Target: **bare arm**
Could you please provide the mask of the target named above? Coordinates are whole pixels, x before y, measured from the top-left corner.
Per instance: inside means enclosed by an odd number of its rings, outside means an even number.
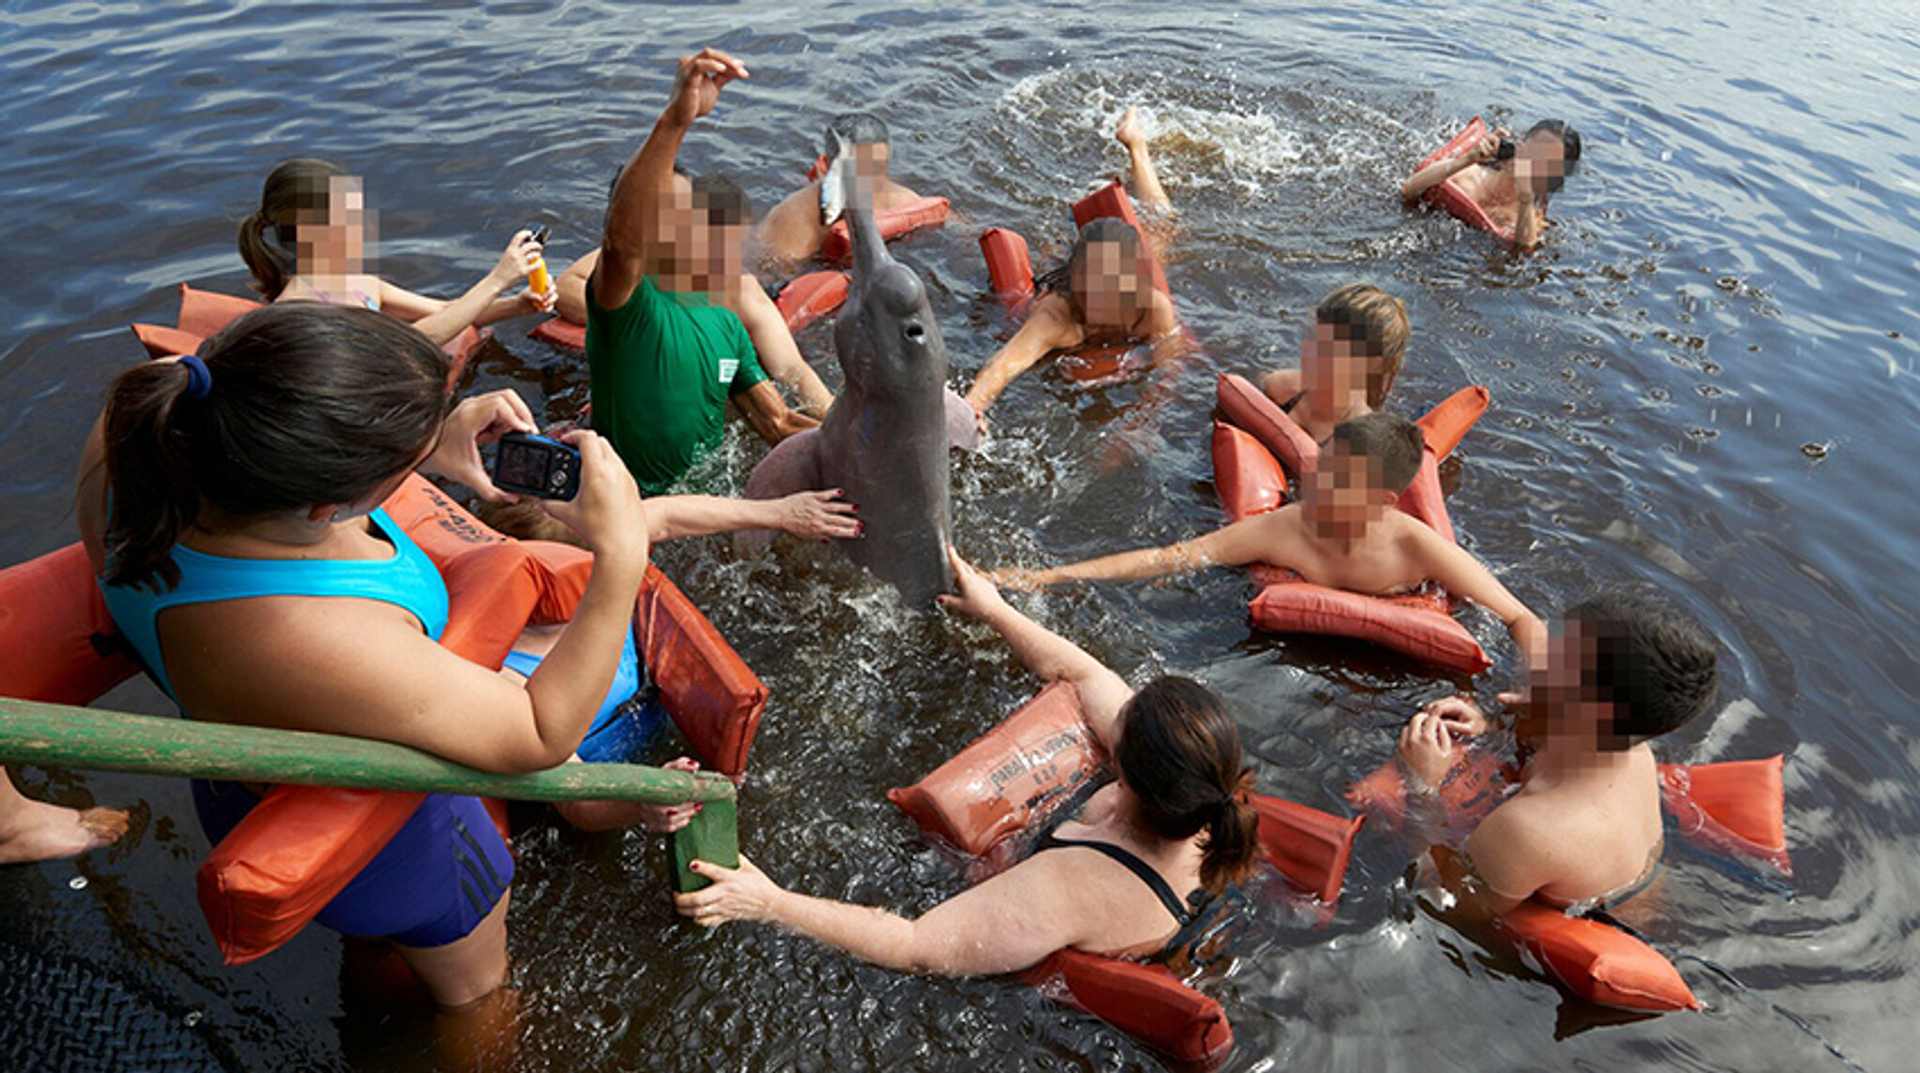
[[[600,258],[601,250],[596,247],[571,264],[555,278],[556,302],[555,312],[563,319],[576,324],[585,324],[587,317],[586,291],[589,280]]]
[[[1055,350],[1079,344],[1085,333],[1073,320],[1065,299],[1049,294],[1037,300],[1029,317],[1014,336],[988,363],[977,376],[966,397],[977,412],[984,413],[1013,381],[1045,356]]]
[[[702,495],[678,495],[657,497],[647,500],[651,540],[656,542],[749,529],[774,529],[809,538],[854,538],[861,532],[855,505],[839,499],[840,490],[798,492],[779,499],[759,500],[739,499]]]
[[[965,613],[987,624],[1004,638],[1018,661],[1032,673],[1046,682],[1068,681],[1078,692],[1090,731],[1103,748],[1111,752],[1116,743],[1119,712],[1134,692],[1119,675],[1070,641],[1032,621],[1006,603],[991,581],[949,549],[957,593],[938,597],[943,608]]]
[[[1405,204],[1412,205],[1430,189],[1444,182],[1467,167],[1493,159],[1498,150],[1498,135],[1490,132],[1465,153],[1437,162],[1418,171],[1403,184],[1401,198]]]
[[[1001,582],[1018,588],[1043,587],[1064,582],[1098,580],[1141,580],[1194,572],[1211,566],[1238,566],[1260,561],[1284,567],[1289,565],[1290,527],[1284,521],[1292,516],[1287,508],[1239,521],[1199,538],[1162,547],[1143,549],[1036,571],[1012,571],[1000,575]]]
[[[1438,584],[1455,597],[1471,600],[1499,616],[1526,655],[1544,657],[1547,633],[1544,623],[1468,552],[1443,538],[1419,521],[1407,519],[1406,533],[1413,543],[1416,570],[1424,577]]]
[[[484,323],[480,319],[492,309],[497,298],[517,281],[524,278],[540,248],[533,240],[530,232],[522,231],[515,234],[493,270],[457,299],[440,303],[438,308],[412,321],[413,326],[435,342],[443,344],[457,336],[471,324]],[[382,309],[389,309],[387,292],[401,290],[382,281]],[[512,315],[532,311],[519,298],[503,299],[518,306]],[[404,298],[403,304],[410,306],[416,304]]]
[[[594,299],[604,309],[621,308],[647,273],[647,265],[674,255],[672,234],[657,232],[661,215],[670,208],[676,195],[673,168],[680,145],[692,123],[712,110],[722,86],[748,74],[739,60],[709,47],[698,54],[681,57],[668,102],[650,134],[625,167],[613,193],[606,218],[600,269],[593,277]]]
[[[741,279],[742,287],[733,307],[747,332],[762,368],[772,377],[798,392],[804,407],[823,413],[833,404],[833,397],[802,355],[776,303],[769,297],[752,276]]]
[[[762,381],[748,390],[733,396],[733,401],[754,431],[769,445],[773,445],[799,432],[818,427],[819,420],[788,408],[771,381]]]
[[[857,957],[894,970],[949,975],[980,975],[1010,972],[1030,967],[1054,952],[1094,938],[1100,928],[1099,914],[1074,896],[1078,878],[1061,854],[1040,854],[944,902],[915,921],[888,912],[794,893],[776,886],[745,858],[737,871],[695,861],[695,870],[714,883],[701,891],[675,896],[679,912],[708,927],[732,920],[756,920],[775,923],[834,946]]]
[[[1523,177],[1516,176],[1516,199],[1513,247],[1522,252],[1533,250],[1540,244],[1545,226],[1544,200],[1536,198]]]

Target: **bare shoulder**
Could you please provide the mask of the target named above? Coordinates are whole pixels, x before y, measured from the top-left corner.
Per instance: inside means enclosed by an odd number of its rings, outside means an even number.
[[[880,195],[878,208],[891,209],[899,208],[921,199],[921,195],[900,183],[888,180],[887,188]]]

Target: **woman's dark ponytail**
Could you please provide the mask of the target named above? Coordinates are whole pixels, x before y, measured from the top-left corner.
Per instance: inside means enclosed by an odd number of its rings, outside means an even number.
[[[106,538],[108,584],[171,588],[179,582],[170,551],[189,528],[212,529],[284,512],[359,501],[411,469],[435,443],[448,409],[449,359],[440,348],[410,326],[369,310],[303,302],[270,305],[244,315],[201,347],[206,376],[197,390],[189,390],[195,375],[186,362],[148,362],[122,373],[111,388],[104,421],[106,475],[112,496]]]
[[[1169,840],[1186,839],[1206,830],[1200,879],[1214,894],[1250,873],[1257,853],[1257,814],[1247,799],[1254,775],[1243,759],[1238,726],[1217,695],[1193,679],[1168,675],[1148,683],[1129,701],[1124,711],[1114,761],[1139,802],[1139,817],[1150,833]]]
[[[107,582],[117,584],[163,585],[168,590],[178,583],[178,570],[168,555],[182,532],[194,524],[201,504],[186,451],[182,409],[204,404],[206,400],[188,398],[189,370],[177,362],[146,362],[119,376],[112,386],[106,411],[107,479],[114,492],[111,523],[106,536]]]
[[[346,174],[340,167],[327,161],[309,158],[296,158],[282,162],[270,172],[264,184],[260,208],[239,223],[238,249],[254,278],[252,286],[269,302],[276,300],[292,277],[298,274],[295,230],[303,214],[326,216],[333,180]]]
[[[1202,885],[1216,894],[1228,884],[1242,880],[1250,871],[1258,850],[1258,814],[1248,797],[1253,781],[1252,768],[1245,768],[1228,795],[1222,800],[1208,826],[1208,837],[1202,853],[1201,877]]]

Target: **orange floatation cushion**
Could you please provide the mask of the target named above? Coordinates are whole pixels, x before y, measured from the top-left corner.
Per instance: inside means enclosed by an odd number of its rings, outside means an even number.
[[[1053,682],[1002,722],[911,787],[890,790],[887,797],[915,820],[924,836],[976,858],[985,872],[1010,866],[1015,837],[1045,820],[1054,808],[1074,798],[1099,778],[1105,760],[1088,730],[1077,690],[1067,682]],[[1216,1001],[1179,982],[1165,967],[1063,950],[1018,975],[1051,996],[1088,1010],[1185,1065],[1205,1067],[1219,1062],[1232,1047],[1231,1027]],[[1264,855],[1293,885],[1330,907],[1338,898],[1362,817],[1342,818],[1272,796],[1251,794],[1260,817],[1259,838]]]
[[[176,328],[134,322],[131,329],[152,358],[158,358],[197,353],[201,344],[244,314],[260,307],[263,303],[250,299],[201,290],[180,284],[181,306]],[[449,386],[457,385],[471,359],[491,334],[470,326],[441,347],[455,361],[449,377]]]
[[[1251,602],[1248,610],[1257,628],[1279,632],[1302,632],[1355,638],[1379,644],[1459,673],[1476,674],[1491,663],[1474,636],[1452,618],[1452,600],[1432,586],[1417,593],[1389,597],[1371,596],[1310,584],[1292,572],[1259,563],[1250,570],[1263,589]],[[1218,407],[1225,421],[1216,422],[1212,442],[1216,491],[1231,522],[1279,508],[1287,499],[1287,473],[1305,476],[1317,469],[1319,445],[1262,391],[1243,378],[1229,373],[1220,375],[1217,386]],[[1470,387],[1455,393],[1417,422],[1428,442],[1420,471],[1399,502],[1400,509],[1421,519],[1450,541],[1454,536],[1438,483],[1438,459],[1451,451],[1485,409],[1489,396],[1484,388]]]
[[[1669,959],[1642,941],[1596,918],[1572,917],[1557,908],[1529,901],[1495,921],[1496,931],[1513,944],[1531,969],[1558,981],[1570,992],[1592,1003],[1628,1010],[1657,1012],[1701,1007]],[[1659,765],[1663,804],[1682,836],[1716,850],[1756,857],[1791,875],[1784,835],[1783,755],[1758,760]],[[1436,790],[1444,823],[1456,831],[1475,825],[1501,801],[1509,775],[1492,753],[1469,749]],[[1390,760],[1348,789],[1350,803],[1396,827],[1405,821],[1407,798],[1406,778],[1397,760]]]
[[[1488,233],[1505,243],[1512,244],[1514,240],[1513,228],[1500,226],[1470,197],[1449,179],[1428,189],[1421,197],[1422,202],[1441,209],[1472,228]],[[1450,140],[1419,163],[1414,169],[1415,173],[1441,161],[1458,156],[1468,151],[1489,132],[1481,117],[1476,117]]]
[[[49,703],[85,706],[139,671],[139,663],[125,650],[95,582],[92,566],[81,543],[75,543],[0,571],[0,650],[8,654],[0,663],[0,695]]]
[[[823,270],[803,274],[788,282],[774,299],[790,332],[797,333],[837,311],[844,302],[851,283],[846,273],[835,270]],[[584,351],[586,326],[556,316],[537,325],[528,337],[559,348]]]
[[[950,213],[950,203],[945,197],[921,197],[898,207],[874,211],[874,220],[884,241],[892,241],[923,229],[942,225]],[[851,242],[848,222],[844,218],[835,222],[822,237],[821,257],[830,263],[845,264],[851,259]]]
[[[293,937],[374,857],[409,819],[423,795],[282,785],[276,788],[217,846],[199,871],[198,890],[203,911],[229,965],[258,959]],[[473,661],[497,670],[526,625],[567,621],[577,606],[592,570],[591,553],[568,545],[512,540],[490,529],[425,479],[412,475],[383,507],[439,568],[448,587],[451,613],[441,644]],[[766,689],[700,613],[658,569],[650,567],[634,610],[635,637],[664,706],[704,767],[739,778],[768,696]]]

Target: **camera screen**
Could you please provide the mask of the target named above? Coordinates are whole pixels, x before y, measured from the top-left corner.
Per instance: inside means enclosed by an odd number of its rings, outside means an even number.
[[[495,480],[502,484],[530,488],[543,488],[548,476],[548,451],[538,446],[524,443],[502,442],[499,446]]]

